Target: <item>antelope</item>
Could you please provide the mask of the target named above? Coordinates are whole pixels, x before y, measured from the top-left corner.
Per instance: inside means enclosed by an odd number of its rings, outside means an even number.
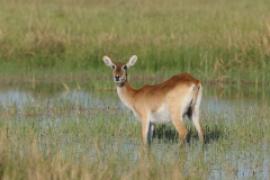
[[[128,82],[127,75],[127,70],[137,62],[137,55],[132,55],[126,64],[120,63],[114,63],[108,56],[104,56],[103,60],[106,65],[112,68],[113,80],[116,85],[117,93],[120,99],[125,106],[129,108],[141,123],[143,144],[150,144],[153,135],[154,127],[154,123],[159,123],[172,122],[178,132],[179,138],[181,144],[185,142],[188,131],[184,124],[183,117],[186,116],[191,119],[198,133],[199,139],[204,144],[204,134],[199,119],[199,110],[202,94],[202,86],[199,80],[196,79],[187,73],[178,74],[159,84],[153,85],[145,85],[139,89],[132,88]]]

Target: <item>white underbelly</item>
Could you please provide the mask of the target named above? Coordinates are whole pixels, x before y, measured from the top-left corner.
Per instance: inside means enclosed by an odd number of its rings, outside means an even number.
[[[165,104],[161,106],[157,111],[153,112],[150,113],[150,122],[155,123],[165,123],[171,121],[169,109],[167,105]]]

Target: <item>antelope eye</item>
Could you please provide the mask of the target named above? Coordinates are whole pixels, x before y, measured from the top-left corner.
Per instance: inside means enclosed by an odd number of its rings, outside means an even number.
[[[114,65],[112,65],[112,69],[116,69],[116,66]]]
[[[127,70],[127,66],[125,64],[122,68],[125,70]]]

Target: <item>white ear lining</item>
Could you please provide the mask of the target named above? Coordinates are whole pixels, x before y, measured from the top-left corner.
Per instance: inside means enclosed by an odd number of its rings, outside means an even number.
[[[131,57],[130,58],[127,64],[126,63],[127,68],[129,68],[134,65],[135,65],[135,64],[137,60],[138,59],[136,55],[134,55]]]
[[[110,67],[116,66],[115,65],[112,61],[108,56],[104,56],[103,58],[103,62],[106,63],[104,64]]]

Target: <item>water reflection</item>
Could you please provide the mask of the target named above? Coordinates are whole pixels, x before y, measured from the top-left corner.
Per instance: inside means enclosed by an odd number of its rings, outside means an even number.
[[[11,89],[11,90],[0,91],[0,106],[6,109],[10,107],[16,108],[21,110],[30,107],[36,107],[45,106],[43,108],[47,109],[51,109],[58,106],[68,106],[76,108],[87,109],[100,109],[111,108],[115,109],[119,111],[127,111],[126,107],[125,107],[115,95],[114,98],[108,97],[95,96],[88,91],[75,89],[56,94],[46,96],[48,97],[39,96],[35,93],[25,91],[21,90],[15,90]],[[228,100],[213,98],[215,97],[205,97],[202,103],[202,112],[209,114],[216,115],[223,115],[225,119],[235,119],[235,107],[244,109],[249,108],[254,106],[254,103],[250,102],[228,101]]]
[[[91,108],[95,107],[96,108],[100,108],[104,107],[104,106],[103,102],[96,98],[92,97],[90,93],[82,90],[70,90],[72,91],[67,91],[60,94],[58,98],[57,96],[55,99],[57,101],[64,102],[72,104],[70,105],[79,106],[85,108]]]
[[[37,119],[39,119],[39,124],[42,128],[44,135],[50,129],[55,129],[61,126],[65,117],[56,113],[60,109],[67,112],[70,117],[75,117],[83,113],[85,109],[88,115],[92,113],[91,109],[94,109],[96,113],[103,113],[105,109],[110,109],[117,112],[127,111],[125,107],[124,109],[116,95],[111,97],[111,94],[103,96],[102,93],[92,92],[88,90],[73,89],[44,96],[39,96],[37,92],[14,89],[0,91],[0,105],[4,110],[1,111],[9,110],[9,108],[15,108],[26,113],[20,113],[21,116],[25,116],[29,110],[37,108],[41,113],[37,115]],[[243,179],[250,178],[269,179],[269,146],[267,142],[259,145],[259,149],[255,147],[251,147],[247,150],[241,152],[237,151],[226,152],[225,165],[227,162],[228,169],[221,166],[223,165],[214,164],[210,166],[209,175],[209,179],[232,179],[236,178]],[[259,108],[258,102],[251,100],[235,100],[221,99],[211,96],[204,97],[202,105],[202,112],[208,116],[224,116],[221,119],[225,121],[236,120],[239,111],[243,110],[251,112],[255,108]],[[117,144],[113,143],[104,145],[104,149],[101,156],[105,157],[110,155],[110,151],[114,149],[130,156],[133,161],[137,161],[139,158],[139,154],[133,149],[139,149],[139,144],[131,143],[133,140],[127,139],[122,142]],[[172,144],[166,145],[157,143],[152,145],[152,153],[155,154],[156,158],[161,161],[172,161],[178,153],[177,150],[178,148],[176,144]],[[220,156],[206,150],[203,154],[202,151],[196,147],[192,154],[188,152],[188,148],[184,154],[180,154],[178,158],[185,159],[185,164],[182,166],[184,170],[184,176],[188,176],[190,166],[194,160],[194,157],[203,157],[203,159],[199,159],[205,163],[214,156]],[[93,151],[83,147],[83,144],[77,143],[76,147],[78,153],[85,151],[93,155],[95,159],[95,154]],[[61,145],[62,149],[68,148],[67,144],[73,143],[74,139],[67,139]],[[258,151],[262,152],[262,157],[257,157],[255,153]],[[53,116],[53,120],[49,120],[48,116]],[[256,165],[259,167],[254,167]]]
[[[14,107],[18,109],[21,109],[28,105],[32,103],[34,103],[34,99],[31,95],[30,93],[25,92],[17,90],[10,90],[6,91],[0,91],[0,106],[6,109],[10,107]]]

